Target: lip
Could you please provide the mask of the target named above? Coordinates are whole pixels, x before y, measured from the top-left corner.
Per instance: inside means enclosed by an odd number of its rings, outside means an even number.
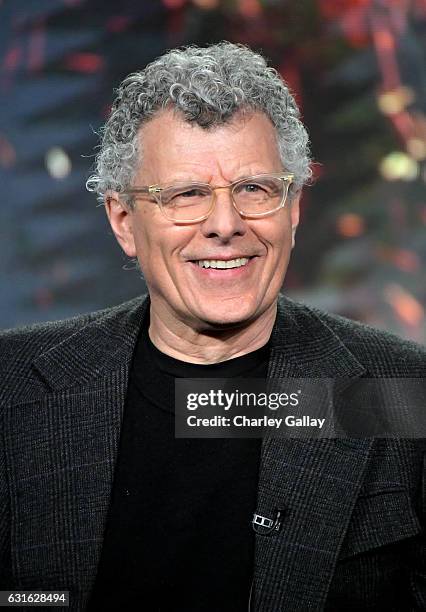
[[[226,269],[204,268],[199,266],[194,260],[188,262],[193,270],[199,273],[203,277],[207,279],[222,280],[234,279],[245,275],[250,272],[258,256],[249,256],[249,260],[247,264],[239,267]],[[226,261],[239,258],[240,257],[234,257],[224,258],[223,256],[218,258],[211,257],[207,259],[220,259]]]
[[[227,256],[221,255],[210,255],[207,257],[202,257],[192,258],[188,260],[187,261],[191,263],[202,260],[217,260],[228,261],[236,259],[244,258],[248,258],[250,260],[257,256],[258,255],[236,254],[234,255]]]

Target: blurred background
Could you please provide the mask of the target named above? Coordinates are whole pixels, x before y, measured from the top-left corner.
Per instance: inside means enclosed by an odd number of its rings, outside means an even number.
[[[118,248],[95,197],[85,191],[85,182],[91,172],[99,127],[103,124],[113,98],[113,89],[126,74],[142,67],[170,47],[193,43],[201,45],[225,39],[245,43],[263,52],[286,79],[297,98],[313,144],[315,184],[305,189],[298,239],[283,291],[289,296],[422,342],[426,339],[425,310],[426,188],[426,0],[162,0],[120,0],[0,0],[0,245],[0,328],[40,321],[58,319],[120,303],[143,292],[144,286],[139,273]]]

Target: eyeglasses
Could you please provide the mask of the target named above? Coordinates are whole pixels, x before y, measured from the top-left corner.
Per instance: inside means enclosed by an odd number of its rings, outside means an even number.
[[[154,197],[165,217],[176,223],[196,223],[207,219],[214,209],[216,199],[215,194],[216,190],[225,189],[230,190],[233,206],[241,216],[252,218],[262,218],[272,214],[284,206],[287,199],[289,188],[294,178],[293,174],[274,173],[257,175],[237,180],[226,186],[213,186],[207,183],[197,182],[185,182],[164,186],[155,185],[131,188],[121,193],[134,197],[141,195],[150,195]]]

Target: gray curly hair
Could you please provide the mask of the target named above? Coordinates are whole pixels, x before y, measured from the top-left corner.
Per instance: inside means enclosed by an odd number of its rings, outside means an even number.
[[[275,69],[268,67],[265,59],[245,46],[224,41],[204,48],[193,46],[172,50],[147,65],[145,69],[128,75],[118,88],[109,118],[100,133],[100,143],[95,165],[95,172],[86,183],[87,189],[97,193],[101,201],[107,189],[122,192],[131,186],[134,175],[141,160],[141,153],[138,149],[138,129],[162,109],[173,108],[179,112],[187,122],[192,122],[205,129],[226,123],[239,111],[261,111],[267,115],[276,129],[278,145],[283,166],[295,176],[294,187],[298,190],[311,176],[308,136],[295,101],[287,86]]]

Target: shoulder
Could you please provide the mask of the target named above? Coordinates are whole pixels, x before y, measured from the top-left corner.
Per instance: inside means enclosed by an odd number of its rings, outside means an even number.
[[[426,347],[409,340],[401,338],[396,335],[338,315],[325,312],[314,307],[284,298],[280,298],[281,307],[290,314],[295,324],[309,333],[318,333],[318,329],[325,328],[352,353],[366,369],[369,376],[378,376],[419,377],[426,376]]]
[[[101,310],[76,316],[64,320],[34,324],[0,331],[0,367],[5,367],[7,363],[11,363],[23,359],[32,359],[41,353],[47,351],[51,347],[64,340],[76,332],[84,328],[86,325],[103,317],[108,313],[113,312],[113,307]]]
[[[105,335],[110,330],[113,337],[118,330],[132,324],[133,314],[141,309],[145,296],[142,296],[120,305],[58,321],[41,323],[0,331],[0,377],[2,389],[10,391],[18,385],[33,378],[32,373],[32,363],[39,356],[48,352],[59,345],[74,337],[78,337],[80,343],[84,343],[87,331],[95,326]]]
[[[100,316],[107,311],[99,311],[97,312],[89,313],[58,321],[39,323],[0,331],[0,367],[4,367],[6,363],[21,358],[31,358],[42,352],[71,335],[76,331],[84,327],[86,324]]]
[[[313,309],[314,314],[327,324],[347,347],[363,364],[373,375],[380,364],[384,370],[388,367],[393,370],[398,371],[400,375],[413,376],[426,375],[426,347],[409,340],[401,338],[394,334],[336,315],[326,313]]]

